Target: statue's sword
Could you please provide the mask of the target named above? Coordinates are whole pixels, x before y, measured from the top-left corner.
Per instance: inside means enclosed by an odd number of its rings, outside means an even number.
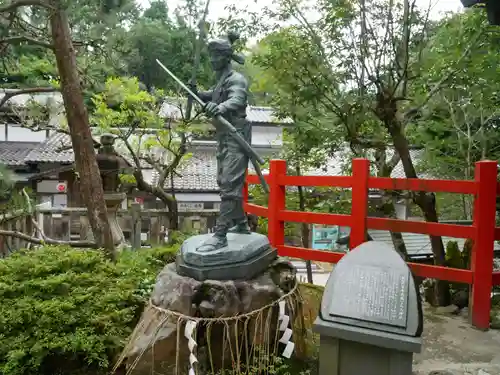
[[[235,140],[242,148],[248,156],[254,167],[256,173],[259,177],[262,186],[265,192],[269,194],[269,187],[262,173],[260,166],[266,162],[257,154],[230,122],[220,115],[214,117],[219,123]],[[165,66],[157,59],[155,60],[163,70],[168,73],[170,77],[174,79],[178,84],[182,88],[197,102],[204,107],[205,103],[188,87]]]

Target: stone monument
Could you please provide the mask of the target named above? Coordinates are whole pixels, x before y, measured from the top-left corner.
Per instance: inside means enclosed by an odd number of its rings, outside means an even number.
[[[357,375],[361,374],[380,375],[411,375],[413,353],[421,351],[421,336],[423,325],[422,307],[419,294],[410,270],[400,254],[387,244],[374,241],[364,243],[345,255],[331,273],[324,292],[319,315],[314,324],[314,331],[320,334],[320,368],[319,375]]]

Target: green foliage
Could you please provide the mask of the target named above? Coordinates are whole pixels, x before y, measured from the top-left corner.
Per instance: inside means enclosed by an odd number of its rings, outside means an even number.
[[[157,90],[151,93],[142,89],[138,78],[109,78],[106,82],[104,90],[100,93],[93,95],[92,100],[95,109],[91,117],[91,121],[100,133],[111,133],[117,136],[115,143],[115,148],[130,156],[135,176],[125,174],[120,177],[122,182],[130,185],[136,183],[137,174],[142,174],[143,160],[148,161],[157,170],[160,175],[157,186],[163,189],[167,180],[179,165],[188,161],[191,156],[187,151],[188,136],[200,133],[207,129],[207,125],[199,120],[196,115],[188,121],[181,119],[175,122],[160,115],[161,106],[165,102],[172,106],[181,106],[184,101],[173,98],[165,98],[162,90]],[[157,196],[163,200],[163,191]]]
[[[12,172],[4,165],[0,164],[0,202],[3,203],[10,201],[13,193],[15,182],[14,184],[13,176]]]
[[[218,372],[217,375],[259,375],[263,374],[270,375],[307,375],[316,374],[314,372],[316,365],[315,360],[311,363],[306,363],[299,361],[292,361],[286,360],[282,357],[277,355],[269,355],[266,353],[259,353],[260,351],[256,349],[255,358],[258,358],[255,364],[242,364],[238,370],[237,368],[223,370]]]
[[[77,250],[65,247],[45,247],[32,251],[22,251],[0,261],[0,369],[0,373],[7,375],[40,375],[67,374],[84,369],[96,373],[105,373],[136,324],[145,302],[151,292],[157,272],[168,262],[172,261],[178,246],[170,248],[161,248],[121,253],[117,262],[113,264],[105,259],[101,251],[91,250]]]
[[[447,71],[453,71],[452,77],[422,112],[421,117],[410,129],[415,142],[425,146],[424,160],[420,168],[437,176],[455,179],[472,179],[474,175],[474,163],[483,159],[497,160],[500,156],[500,137],[498,131],[498,124],[500,96],[500,57],[498,53],[498,31],[490,30],[484,13],[479,9],[474,9],[463,14],[455,15],[443,21],[436,31],[427,48],[423,52],[424,58],[419,69],[424,74],[415,83],[416,90],[422,90],[421,96],[427,95],[429,77],[436,81]],[[479,40],[474,40],[481,31]],[[460,57],[469,51],[465,58]]]
[[[165,120],[159,116],[159,112],[163,95],[162,91],[151,94],[141,89],[137,78],[109,78],[106,82],[103,93],[95,94],[92,99],[95,109],[92,120],[92,122],[107,132],[115,131],[119,132],[119,129],[125,129],[125,134],[129,134],[131,129],[163,129]]]
[[[145,17],[132,27],[129,34],[130,53],[124,56],[129,74],[136,76],[144,83],[149,90],[156,88],[177,91],[179,86],[155,63],[157,58],[184,82],[188,82],[191,77],[193,64],[195,39],[196,35],[194,31],[185,25],[176,25],[170,20],[166,23],[164,19],[153,19]],[[203,48],[200,58],[200,67],[197,77],[198,84],[207,87],[213,79],[206,48]]]

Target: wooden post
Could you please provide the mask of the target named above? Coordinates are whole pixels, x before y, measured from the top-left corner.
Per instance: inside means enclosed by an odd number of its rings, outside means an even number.
[[[279,219],[279,213],[285,209],[286,205],[286,187],[279,184],[280,177],[285,176],[287,170],[286,161],[282,160],[271,160],[270,164],[269,185],[270,190],[268,206],[268,237],[270,242],[273,247],[278,248],[278,254],[279,252],[279,246],[284,245],[284,221]]]
[[[131,204],[131,244],[133,250],[139,250],[141,247],[141,205],[135,202]]]
[[[158,246],[160,242],[160,235],[161,229],[158,216],[150,216],[151,223],[150,228],[150,240],[151,246]]]
[[[490,323],[491,296],[495,233],[495,229],[497,185],[497,162],[493,161],[482,161],[476,163],[475,174],[475,178],[477,189],[474,204],[474,218],[473,225],[476,231],[471,260],[471,269],[473,273],[473,281],[470,302],[471,322],[476,328],[485,330],[489,329]]]
[[[22,219],[21,217],[17,217],[13,220],[14,224],[14,230],[17,232],[22,232],[23,228],[22,227]],[[14,238],[14,246],[13,250],[17,250],[16,251],[21,249],[22,243],[21,239],[17,238]]]
[[[71,240],[71,227],[70,229],[71,216],[69,215],[63,215],[60,220],[61,220],[60,224],[61,228],[61,239],[67,241]]]
[[[25,233],[28,234],[32,236],[36,236],[35,230],[32,221],[32,217],[31,215],[27,215],[24,219],[24,221]],[[23,241],[23,247],[25,247],[32,246],[32,245],[25,241]]]
[[[352,223],[350,235],[350,249],[354,248],[366,241],[367,228],[366,224],[366,220],[368,212],[368,189],[369,167],[369,160],[357,158],[352,160],[352,174],[353,178],[351,216]]]
[[[11,254],[13,250],[13,243],[14,245],[13,239],[11,236],[7,236],[7,254]],[[13,225],[13,221],[12,219],[7,221],[7,230],[11,231],[15,230],[15,227]]]

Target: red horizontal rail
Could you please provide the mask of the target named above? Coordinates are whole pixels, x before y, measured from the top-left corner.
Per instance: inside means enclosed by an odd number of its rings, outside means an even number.
[[[475,194],[477,190],[477,186],[475,181],[447,180],[410,179],[398,178],[369,177],[368,182],[368,187],[371,189],[398,190],[423,191],[428,192],[443,192],[465,194]]]
[[[402,233],[405,232],[427,234],[437,236],[444,236],[460,238],[468,238],[475,239],[476,235],[475,227],[468,225],[463,225],[449,224],[426,222],[381,218],[367,217],[367,228],[379,230],[385,230]]]
[[[246,212],[259,216],[263,217],[267,217],[268,215],[268,208],[266,207],[245,202],[244,204],[244,208]]]
[[[423,191],[430,192],[444,192],[462,194],[475,194],[477,190],[475,181],[448,180],[407,179],[401,178],[370,177],[368,180],[368,189],[397,190]],[[281,186],[303,186],[326,187],[351,188],[353,184],[352,176],[291,176],[285,175],[279,177],[277,183]],[[247,177],[247,183],[252,184],[260,184],[259,176],[250,173]],[[264,178],[269,182],[269,175],[265,173]],[[498,189],[500,196],[500,186]]]
[[[453,282],[472,284],[473,280],[473,275],[472,271],[468,270],[459,269],[413,263],[408,263],[413,272],[416,276],[431,278],[436,278]],[[287,257],[331,263],[338,263],[345,253],[318,250],[282,245],[278,247],[278,255]],[[500,272],[499,274],[499,282],[500,280]]]
[[[500,272],[493,272],[492,278],[493,282],[493,285],[500,285]]]
[[[352,187],[353,180],[351,176],[290,176],[287,175],[283,176],[279,176],[277,183],[281,186],[303,186],[326,187],[331,187],[348,188]]]
[[[259,176],[252,174],[248,174],[246,180],[247,183],[250,184],[260,184],[260,181]],[[264,174],[263,176],[267,183],[268,182],[269,184],[269,176],[268,174]]]
[[[338,214],[331,214],[308,212],[303,212],[286,210],[278,212],[278,219],[284,221],[290,222],[311,223],[328,225],[351,226],[352,222],[350,215]]]
[[[277,248],[279,256],[284,256],[294,258],[299,258],[307,260],[311,260],[329,263],[337,263],[345,255],[344,253],[327,251],[317,250],[299,247],[290,246],[282,245],[278,245]]]
[[[428,265],[417,263],[413,263],[409,262],[408,264],[412,270],[415,275],[420,277],[431,278],[453,282],[472,284],[473,282],[473,272],[469,270],[460,269],[444,267],[440,266]]]

